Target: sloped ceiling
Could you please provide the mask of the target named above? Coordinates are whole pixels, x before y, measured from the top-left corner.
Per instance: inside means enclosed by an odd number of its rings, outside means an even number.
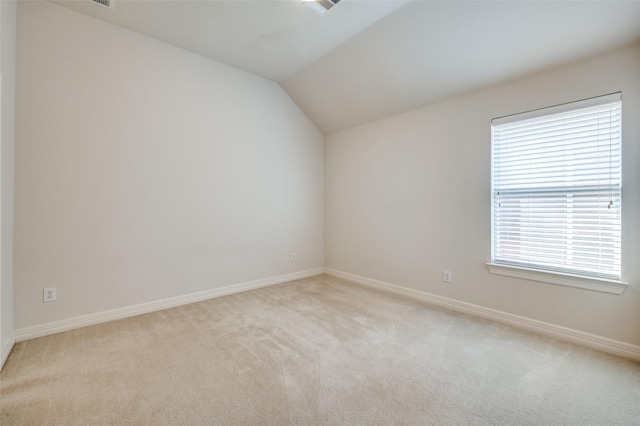
[[[476,89],[580,60],[640,40],[640,2],[564,2],[546,1],[524,2],[480,1],[460,2],[413,1],[385,18],[282,82],[282,86],[323,132],[330,133],[458,95]]]
[[[382,18],[401,7],[408,0],[376,0],[372,1],[346,0],[321,16],[304,6],[301,0],[115,0],[113,10],[88,0],[51,0],[57,4],[185,49],[223,63],[278,82],[285,79]]]
[[[325,134],[335,132],[494,84],[550,69],[640,41],[640,1],[507,1],[343,0],[323,16],[317,15],[296,0],[234,0],[200,1],[176,0],[143,1],[117,0],[115,10],[109,10],[85,0],[55,1],[55,3],[178,46],[210,58],[278,82]]]

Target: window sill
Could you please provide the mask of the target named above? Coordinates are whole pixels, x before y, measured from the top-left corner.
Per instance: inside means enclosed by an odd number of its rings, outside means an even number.
[[[490,272],[494,274],[548,283],[568,286],[609,293],[616,294],[622,294],[628,285],[628,283],[612,280],[585,277],[568,274],[558,273],[525,268],[492,263],[487,263]]]

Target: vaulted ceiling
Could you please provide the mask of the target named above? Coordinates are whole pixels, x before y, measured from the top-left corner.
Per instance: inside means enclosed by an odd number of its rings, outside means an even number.
[[[53,1],[74,10],[169,43],[223,63],[278,82],[324,133],[331,133],[495,84],[546,70],[640,41],[640,1],[494,1],[344,0],[323,15],[316,14],[299,0],[221,0],[201,1],[179,0],[116,0],[114,9],[109,9],[87,0]]]

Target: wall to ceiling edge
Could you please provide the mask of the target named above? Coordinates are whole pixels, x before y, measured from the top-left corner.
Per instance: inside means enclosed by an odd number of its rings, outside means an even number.
[[[327,136],[325,146],[325,267],[355,277],[398,286],[404,289],[538,321],[633,345],[640,345],[640,264],[635,260],[640,259],[640,166],[640,44],[578,63],[523,79],[499,85]],[[496,117],[610,93],[621,90],[623,101],[623,279],[631,283],[622,296],[489,274],[485,263],[490,260],[491,234],[490,213],[490,120]],[[453,283],[445,283],[442,278],[445,269],[453,272]]]

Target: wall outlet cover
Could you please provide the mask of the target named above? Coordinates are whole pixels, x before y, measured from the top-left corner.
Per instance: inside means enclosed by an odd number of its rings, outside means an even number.
[[[44,288],[43,302],[51,302],[56,300],[56,289],[55,287],[53,288]]]

